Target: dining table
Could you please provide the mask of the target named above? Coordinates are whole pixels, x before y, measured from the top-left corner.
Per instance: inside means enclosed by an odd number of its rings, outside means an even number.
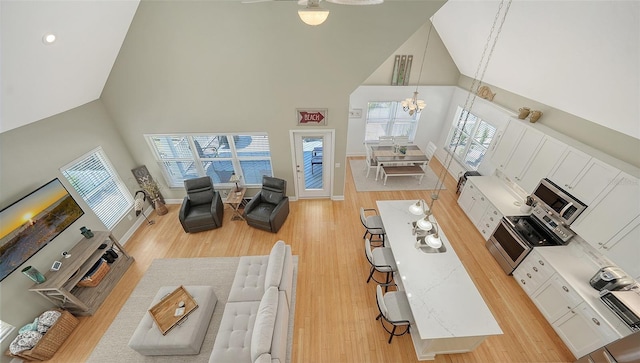
[[[420,242],[420,232],[414,228],[414,222],[426,215],[417,216],[408,211],[411,205],[416,204],[417,200],[389,200],[376,202],[386,233],[387,244],[391,249],[397,268],[394,279],[398,289],[406,293],[410,308],[414,319],[410,327],[410,333],[418,360],[433,360],[437,354],[447,354],[469,352],[475,349],[489,336],[503,334],[496,320],[455,251],[454,246],[447,238],[445,232],[437,224],[437,220],[431,216],[430,220],[435,224],[442,244],[441,248],[435,249]]]
[[[406,149],[404,153],[400,152],[395,145],[372,145],[371,148],[372,153],[371,157],[377,164],[375,181],[376,179],[377,182],[382,166],[386,164],[403,165],[408,165],[416,163],[426,164],[429,160],[425,153],[416,145],[405,145]]]

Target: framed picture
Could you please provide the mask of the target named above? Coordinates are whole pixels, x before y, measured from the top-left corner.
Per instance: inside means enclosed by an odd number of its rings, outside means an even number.
[[[298,126],[327,126],[327,109],[296,109],[296,114],[297,122]]]

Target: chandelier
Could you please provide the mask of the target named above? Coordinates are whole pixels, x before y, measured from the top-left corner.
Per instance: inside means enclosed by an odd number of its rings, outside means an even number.
[[[409,113],[410,117],[417,113],[419,113],[425,108],[426,104],[424,100],[418,98],[418,88],[420,83],[423,67],[426,59],[426,55],[430,37],[431,32],[434,24],[430,21],[430,26],[424,51],[420,68],[418,80],[416,85],[416,89],[414,92],[413,97],[400,101],[404,111]]]
[[[402,101],[401,102],[404,111],[408,111],[408,112],[411,117],[414,113],[418,113],[422,111],[426,105],[424,100],[418,99],[418,91],[416,90],[412,98],[408,98]]]

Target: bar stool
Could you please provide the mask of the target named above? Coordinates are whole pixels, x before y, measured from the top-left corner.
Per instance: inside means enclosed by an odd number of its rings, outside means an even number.
[[[381,321],[382,326],[390,336],[388,343],[390,344],[394,336],[400,336],[409,333],[410,325],[414,320],[406,294],[402,291],[394,291],[383,293],[382,292],[381,284],[376,287],[376,298],[379,314],[376,319]],[[385,321],[393,326],[392,331],[385,325]],[[402,331],[398,333],[395,332],[398,327],[405,327]]]
[[[362,239],[366,239],[368,234],[371,242],[379,242],[380,246],[384,246],[385,238],[386,233],[383,225],[382,220],[378,213],[376,209],[370,208],[366,208],[360,207],[360,219],[362,224],[365,228],[365,232]],[[377,236],[378,238],[374,240],[373,237]]]
[[[365,254],[371,266],[370,272],[367,283],[372,279],[379,284],[389,284],[393,278],[393,273],[397,271],[396,263],[391,249],[387,247],[380,247],[372,249],[370,240],[365,238]],[[384,282],[378,280],[373,276],[376,271],[387,274]],[[387,290],[388,286],[386,286],[385,291]]]

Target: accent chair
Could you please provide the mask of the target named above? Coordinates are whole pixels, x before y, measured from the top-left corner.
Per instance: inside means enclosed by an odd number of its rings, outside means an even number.
[[[243,216],[249,225],[254,227],[275,233],[282,227],[289,213],[289,199],[286,195],[286,181],[278,178],[263,176],[262,183],[262,188],[247,204],[244,209]]]
[[[222,226],[223,214],[224,206],[219,192],[215,191],[213,184],[209,176],[202,177],[184,180],[184,184],[187,194],[183,201],[179,214],[179,219],[185,232],[192,233],[218,228]]]

